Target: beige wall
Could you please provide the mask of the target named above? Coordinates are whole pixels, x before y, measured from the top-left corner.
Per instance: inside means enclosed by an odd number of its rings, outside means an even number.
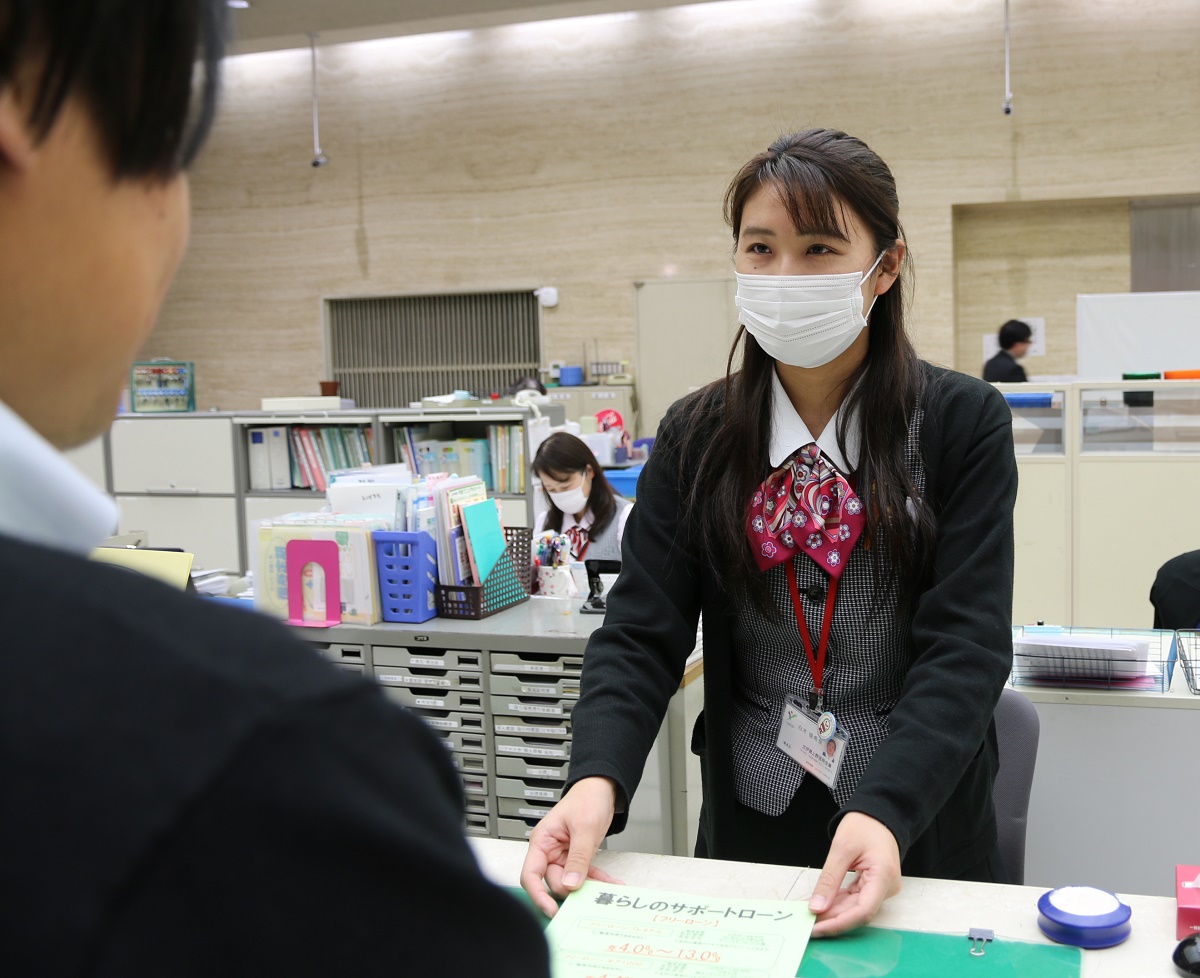
[[[732,170],[780,131],[814,123],[862,135],[894,168],[916,269],[915,335],[925,356],[948,363],[955,357],[953,206],[1017,201],[1086,200],[1200,192],[1200,4],[1193,0],[1040,0],[1012,5],[1014,115],[1003,116],[1003,3],[999,0],[744,0],[670,9],[333,46],[320,50],[322,144],[332,164],[313,170],[307,49],[231,58],[223,115],[193,179],[194,224],[191,251],[146,353],[197,360],[200,406],[248,407],[262,394],[312,393],[322,372],[321,296],[556,285],[562,301],[545,315],[545,358],[575,360],[595,336],[600,359],[634,359],[634,280],[719,277],[728,271],[729,238],[720,218],[719,199]],[[978,371],[974,352],[962,368]]]
[[[1130,291],[1130,209],[1128,199],[1107,200],[1048,201],[962,206],[953,208],[954,286],[957,333],[956,365],[967,372],[981,372],[984,333],[995,335],[1000,325],[1009,318],[1042,317],[1046,327],[1046,353],[1026,358],[1022,364],[1029,375],[1068,375],[1076,373],[1075,296],[1082,294]]]

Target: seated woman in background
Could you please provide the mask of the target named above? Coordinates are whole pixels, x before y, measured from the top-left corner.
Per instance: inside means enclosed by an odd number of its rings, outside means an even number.
[[[532,464],[532,471],[540,480],[549,504],[548,510],[536,519],[533,535],[535,539],[547,531],[565,535],[570,539],[572,560],[596,559],[620,560],[622,534],[632,506],[631,502],[614,493],[600,465],[588,445],[576,436],[565,432],[558,432],[549,436],[539,447]]]

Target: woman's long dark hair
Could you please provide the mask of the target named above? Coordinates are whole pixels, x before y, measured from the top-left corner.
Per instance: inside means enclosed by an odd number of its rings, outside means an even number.
[[[556,432],[547,437],[538,448],[531,466],[533,473],[539,476],[546,475],[558,481],[566,481],[574,472],[584,472],[589,466],[593,474],[587,507],[594,518],[588,535],[593,538],[603,531],[615,515],[616,505],[613,491],[599,463],[586,443],[579,438],[566,432]],[[546,520],[546,528],[557,533],[562,530],[563,514],[551,501],[547,490],[543,489],[549,507]]]
[[[904,327],[902,275],[875,302],[869,318],[867,355],[839,418],[837,439],[844,452],[847,421],[857,416],[861,439],[855,483],[868,505],[864,544],[869,547],[877,600],[892,583],[899,583],[902,608],[907,606],[925,575],[936,531],[932,510],[919,499],[904,459],[909,425],[922,393],[924,372]],[[768,473],[774,361],[742,327],[730,351],[726,377],[697,392],[686,405],[680,457],[697,459],[694,477],[684,480],[683,521],[693,541],[706,541],[705,558],[715,578],[730,588],[742,587],[760,609],[771,614],[765,576],[757,569],[746,537],[745,520],[751,495]],[[845,228],[844,207],[853,211],[874,236],[876,254],[903,240],[894,178],[886,164],[861,141],[835,130],[811,129],[784,136],[740,168],[725,194],[725,215],[737,243],[744,206],[750,196],[764,186],[779,194],[796,228]],[[732,369],[739,346],[742,354],[740,371]],[[909,497],[916,507],[915,521],[906,510]],[[888,546],[870,546],[882,538]]]

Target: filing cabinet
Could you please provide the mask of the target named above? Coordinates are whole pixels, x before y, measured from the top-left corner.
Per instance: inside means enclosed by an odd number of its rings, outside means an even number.
[[[518,605],[481,622],[438,618],[419,624],[388,623],[371,626],[338,625],[319,634],[297,627],[297,633],[335,661],[350,664],[360,648],[364,676],[377,680],[385,696],[419,716],[444,744],[463,788],[467,834],[523,840],[560,798],[569,775],[573,736],[572,718],[578,699],[587,637],[602,620],[578,615],[574,600],[540,599]],[[645,766],[639,791],[630,804],[628,828],[606,845],[648,852],[686,852],[684,837],[674,843],[674,789],[665,769],[668,747],[680,730],[669,736],[666,721]],[[682,718],[672,721],[681,730]]]
[[[532,829],[561,796],[562,785],[567,776],[571,734],[570,715],[579,695],[579,676],[582,670],[582,655],[529,652],[493,652],[488,682],[497,754],[495,788],[497,803],[497,833],[500,838],[527,839]]]
[[[484,670],[487,653],[480,650],[373,645],[372,650],[373,674],[389,698],[409,708],[443,739],[463,786],[466,812],[464,829],[468,835],[493,836],[495,832],[495,806],[491,771],[492,739],[484,686]]]

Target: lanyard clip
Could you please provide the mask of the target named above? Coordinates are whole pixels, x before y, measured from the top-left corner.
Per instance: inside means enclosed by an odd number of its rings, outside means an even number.
[[[814,709],[819,713],[823,713],[825,708],[824,703],[824,699],[823,688],[818,688],[815,692],[815,704]]]

